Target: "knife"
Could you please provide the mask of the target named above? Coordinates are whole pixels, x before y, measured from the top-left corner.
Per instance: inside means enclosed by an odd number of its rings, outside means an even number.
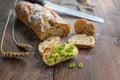
[[[94,21],[98,22],[102,22],[100,23],[104,22],[104,19],[103,19],[99,17],[95,16],[85,13],[75,10],[64,7],[53,3],[49,1],[43,0],[24,0],[27,1],[34,3],[37,3],[49,9],[51,9],[58,12],[64,13],[69,15],[78,17],[83,18]]]

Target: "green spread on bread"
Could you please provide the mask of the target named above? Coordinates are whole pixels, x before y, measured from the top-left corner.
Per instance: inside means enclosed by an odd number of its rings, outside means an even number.
[[[47,63],[52,63],[58,60],[62,60],[60,59],[65,60],[69,59],[69,58],[74,56],[75,55],[77,54],[73,52],[75,51],[74,50],[75,46],[72,44],[61,44],[63,45],[55,46],[51,52],[47,61],[49,62]]]

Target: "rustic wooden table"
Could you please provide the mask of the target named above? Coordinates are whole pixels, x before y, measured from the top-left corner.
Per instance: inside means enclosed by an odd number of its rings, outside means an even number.
[[[120,16],[120,0],[91,0],[92,2],[96,4],[96,6],[93,12],[86,10],[83,7],[82,11],[91,14],[104,18],[105,22],[103,23],[96,23],[95,21],[96,28],[96,32],[95,36],[96,40],[96,44],[95,48],[88,50],[79,50],[79,55],[75,58],[63,63],[61,63],[53,67],[47,67],[43,62],[41,59],[37,50],[38,43],[40,42],[39,40],[31,30],[27,28],[24,24],[17,19],[15,19],[15,36],[17,40],[17,41],[31,44],[31,45],[35,47],[31,50],[31,55],[25,58],[21,58],[16,60],[14,59],[7,59],[0,56],[0,80],[120,80]],[[0,0],[0,40],[2,35],[2,34],[7,18],[10,9],[14,7],[15,0]],[[11,30],[13,25],[12,21],[13,19],[11,18],[8,26],[4,42],[3,49],[6,51],[19,51],[19,49],[13,42],[11,35]],[[76,5],[78,1],[74,0],[51,0],[51,1],[61,5],[75,9],[77,9]],[[70,24],[71,28],[71,32],[69,36],[67,37],[69,37],[75,33],[73,29],[73,25],[74,21],[79,18],[63,15],[59,15]],[[73,62],[77,64],[79,64],[79,62],[83,62],[84,63],[84,67],[82,69],[78,69],[77,65],[74,69],[69,69],[68,67],[71,62]],[[66,41],[66,38],[64,38],[64,41]]]

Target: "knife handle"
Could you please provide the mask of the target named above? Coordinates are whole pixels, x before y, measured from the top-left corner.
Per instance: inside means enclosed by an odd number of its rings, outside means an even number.
[[[45,0],[24,0],[32,3],[37,3],[43,6],[44,6],[45,2]]]

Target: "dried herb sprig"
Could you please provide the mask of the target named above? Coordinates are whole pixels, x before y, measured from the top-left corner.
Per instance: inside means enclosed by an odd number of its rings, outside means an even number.
[[[14,21],[15,17],[14,12],[13,13],[13,21],[12,34],[12,38],[15,44],[19,47],[25,49],[29,48],[33,48],[30,44],[22,43],[18,43],[15,38],[14,28],[15,20]]]
[[[2,47],[3,45],[5,35],[8,24],[9,21],[12,13],[12,10],[10,10],[6,23],[4,29],[2,36],[0,48],[2,55],[4,55],[4,57],[23,57],[29,55],[29,52],[15,52],[7,51],[5,52]]]
[[[77,0],[79,4],[80,3],[82,5],[90,7],[90,8],[94,8],[95,6],[96,5],[92,4],[87,0]]]
[[[80,12],[81,10],[81,5],[78,1],[77,7]]]
[[[82,9],[82,5],[85,6],[89,7],[88,8],[88,9],[93,10],[92,8],[95,8],[95,5],[94,4],[90,4],[87,0],[85,1],[80,1],[78,0],[78,2],[77,7],[80,12]]]
[[[11,57],[9,58],[14,57],[24,57],[29,55],[31,53],[27,52],[4,52],[3,55],[5,57]]]

